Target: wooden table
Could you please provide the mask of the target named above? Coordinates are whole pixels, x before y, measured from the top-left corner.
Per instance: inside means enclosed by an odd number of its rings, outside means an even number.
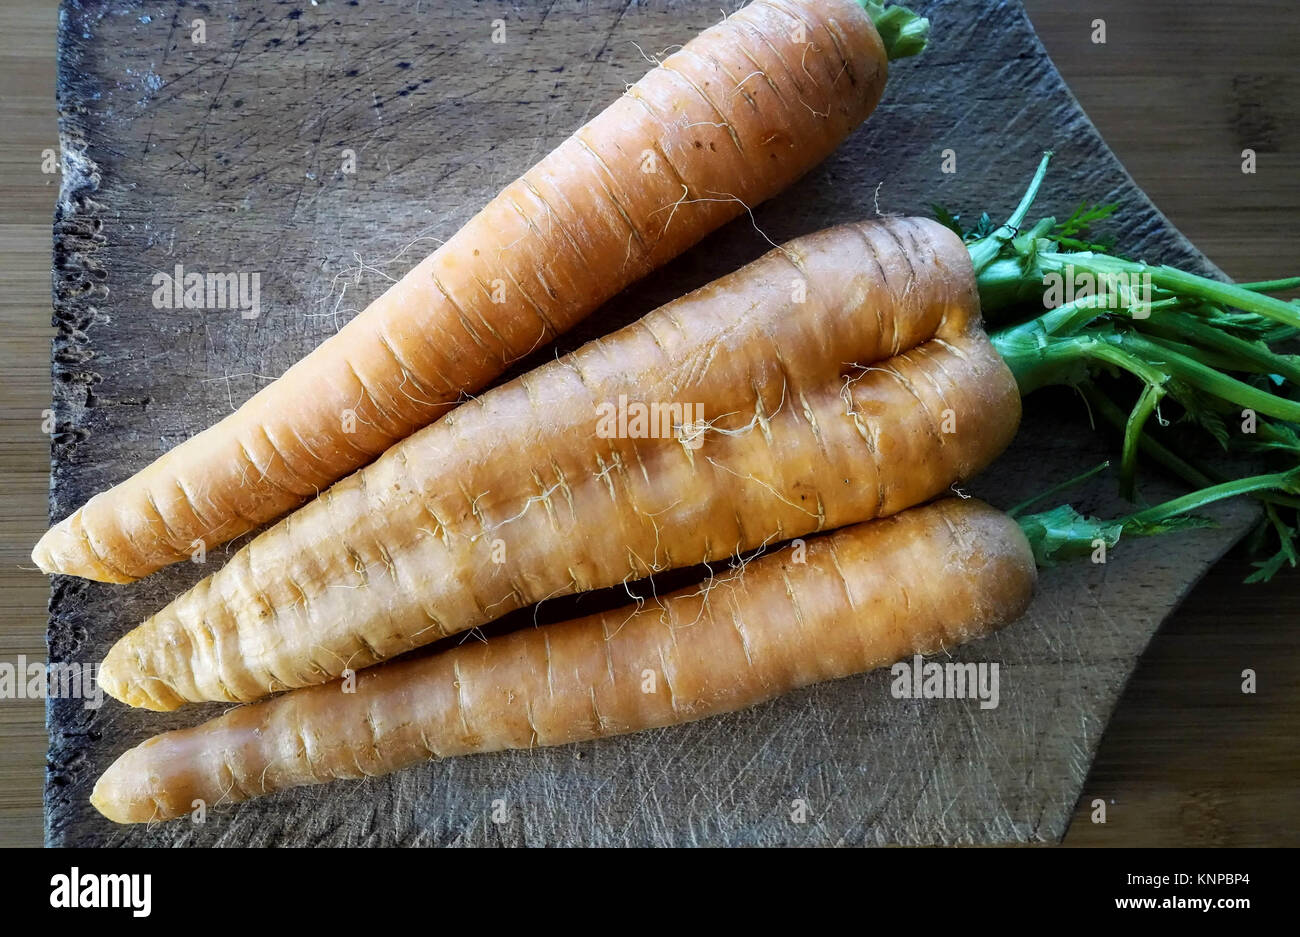
[[[1261,278],[1294,266],[1298,255],[1289,223],[1300,204],[1297,146],[1297,77],[1288,65],[1300,33],[1300,20],[1285,2],[1238,3],[1232,6],[1164,1],[1140,5],[1100,0],[1081,12],[1062,0],[1026,0],[1044,41],[1084,106],[1135,177],[1181,229],[1229,274],[1242,279]],[[1151,646],[1112,723],[1078,809],[1068,845],[1296,843],[1296,701],[1291,691],[1300,675],[1295,633],[1287,619],[1300,591],[1300,575],[1285,575],[1269,587],[1240,587],[1245,562],[1230,556],[1205,580]],[[47,452],[39,415],[48,402],[49,221],[58,177],[41,173],[41,150],[57,146],[53,117],[54,3],[39,2],[0,11],[1,117],[9,130],[0,146],[0,248],[9,274],[0,304],[6,376],[0,394],[0,595],[7,625],[0,637],[0,660],[43,655],[45,579],[28,568],[27,549],[44,526]],[[7,701],[0,708],[0,844],[39,844],[41,768],[45,746],[40,703]],[[1240,701],[1238,674],[1249,666],[1261,675],[1255,706],[1224,708],[1228,700]],[[1259,173],[1244,177],[1237,167],[1245,146],[1259,153]],[[1089,823],[1090,803],[1099,796],[1108,802],[1108,824]],[[1106,20],[1107,44],[1091,42],[1096,18]]]
[[[1100,0],[1082,5],[1062,0],[1024,0],[1039,34],[1085,110],[1137,181],[1186,236],[1231,276],[1242,281],[1300,267],[1300,244],[1294,226],[1300,199],[1300,76],[1295,67],[1300,15],[1286,0],[1253,0],[1226,6],[1195,0]],[[1300,603],[1300,573],[1283,574],[1267,586],[1241,586],[1251,567],[1239,554],[1227,557],[1205,578],[1151,644],[1107,730],[1066,841],[1067,845],[1294,845],[1300,842],[1300,703],[1292,688],[1300,684],[1300,638],[1294,611]],[[1255,667],[1262,683],[1256,706],[1224,710],[1227,700],[1240,698],[1240,671]],[[1250,147],[1258,153],[1259,171],[1253,176],[1240,173],[1241,150]],[[1094,797],[1109,803],[1105,827],[1088,821]],[[1107,22],[1107,45],[1091,44],[1092,23],[1098,17]]]

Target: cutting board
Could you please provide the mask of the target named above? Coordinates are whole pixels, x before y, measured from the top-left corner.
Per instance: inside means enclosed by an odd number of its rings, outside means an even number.
[[[501,188],[648,69],[644,55],[685,41],[721,15],[716,2],[386,3],[209,2],[198,6],[66,3],[60,17],[58,98],[64,170],[54,229],[54,408],[51,515],[56,519],[222,416],[334,331]],[[976,700],[895,700],[885,671],[811,688],[740,714],[606,741],[425,764],[390,777],[318,787],[210,811],[205,821],[116,828],[86,803],[95,778],[123,750],[155,733],[211,718],[220,706],[163,714],[50,700],[45,834],[50,845],[677,845],[999,843],[1054,841],[1062,836],[1112,708],[1150,637],[1199,576],[1251,523],[1249,506],[1217,509],[1220,527],[1117,547],[1103,564],[1083,562],[1047,570],[1025,619],[992,638],[951,652],[954,659],[1000,665],[1000,706],[984,710]],[[935,201],[968,214],[1006,215],[1044,148],[1058,153],[1039,206],[1064,214],[1082,199],[1123,202],[1123,220],[1113,228],[1130,254],[1217,273],[1142,194],[1104,144],[1055,71],[1018,2],[916,2],[934,23],[931,49],[895,66],[878,113],[811,175],[609,304],[537,361],[611,330],[759,255],[774,242],[875,213],[927,213]],[[119,636],[227,557],[217,550],[206,568],[187,563],[125,588],[54,577],[48,637],[50,660],[97,662]],[[1054,392],[1031,398],[1017,443],[965,491],[1006,507],[1106,455],[1077,396]],[[260,313],[155,309],[153,276],[181,266],[194,270],[259,272]],[[498,625],[498,630],[587,613],[617,600],[595,594],[549,603]],[[1120,513],[1104,480],[1074,493],[1081,508]],[[1144,489],[1152,501],[1176,490],[1153,478]],[[951,148],[957,172],[941,171]]]

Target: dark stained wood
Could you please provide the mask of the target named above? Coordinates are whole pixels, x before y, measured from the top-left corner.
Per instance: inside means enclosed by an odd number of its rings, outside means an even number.
[[[1295,222],[1300,208],[1300,74],[1294,66],[1294,50],[1300,43],[1300,15],[1289,0],[1247,0],[1237,3],[1098,0],[1084,4],[1054,0],[1025,0],[1033,24],[1060,71],[1109,144],[1137,181],[1184,234],[1236,280],[1253,280],[1300,268]],[[1300,574],[1283,574],[1267,586],[1244,586],[1250,562],[1238,552],[1216,565],[1164,624],[1144,655],[1106,731],[1065,843],[1069,845],[1295,845],[1300,842],[1300,752],[1295,686],[1300,686],[1300,638],[1294,611],[1300,604]],[[1244,698],[1239,692],[1239,672],[1248,666],[1260,674],[1259,693]],[[1260,166],[1253,177],[1238,172],[1240,150],[1257,149]],[[1097,796],[1112,802],[1105,826],[1090,822],[1091,803]],[[1090,42],[1091,21],[1105,17],[1110,31],[1105,47]]]

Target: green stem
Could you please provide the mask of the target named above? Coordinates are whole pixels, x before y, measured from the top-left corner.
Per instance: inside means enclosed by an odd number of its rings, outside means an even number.
[[[1241,288],[1255,292],[1268,293],[1281,292],[1300,289],[1300,277],[1294,277],[1272,280],[1237,284]]]
[[[1300,403],[1264,391],[1225,375],[1191,358],[1159,345],[1136,333],[1115,331],[1102,336],[1101,340],[1125,350],[1135,357],[1201,390],[1227,401],[1272,417],[1292,422],[1300,422]]]
[[[1067,309],[1063,307],[1042,317],[994,333],[990,337],[992,343],[1011,371],[1023,397],[1047,385],[1075,385],[1087,375],[1086,362],[1093,360],[1129,372],[1149,385],[1163,385],[1170,379],[1166,370],[1151,364],[1117,344],[1110,341],[1111,333],[1056,336],[1051,333],[1048,317]]]
[[[873,0],[859,0],[879,34],[890,61],[919,54],[927,46],[930,24],[928,19],[901,5],[887,5]]]
[[[1005,243],[1018,233],[1045,177],[1052,155],[1052,151],[1045,151],[1035,174],[1016,209],[1004,224],[988,236],[971,243],[968,247],[977,275],[997,257]]]
[[[1300,308],[1285,301],[1232,284],[1206,278],[1164,265],[1151,265],[1088,252],[1039,252],[1036,257],[1043,270],[1062,271],[1069,266],[1099,275],[1149,276],[1152,285],[1185,296],[1192,296],[1251,312],[1293,327],[1300,327]]]
[[[1300,361],[1295,356],[1274,354],[1265,344],[1244,340],[1206,323],[1199,317],[1176,311],[1173,315],[1154,315],[1144,320],[1134,320],[1139,329],[1164,338],[1184,341],[1222,353],[1231,363],[1219,363],[1220,367],[1256,373],[1277,374],[1300,386]]]
[[[1227,480],[1222,475],[1202,467],[1145,433],[1141,438],[1139,444],[1142,453],[1174,475],[1193,487],[1207,488]],[[1089,381],[1078,386],[1092,412],[1099,414],[1117,432],[1123,433],[1127,423],[1127,417],[1117,405],[1093,383]],[[1300,509],[1300,498],[1286,495],[1256,493],[1255,498],[1266,503]]]
[[[1031,303],[1040,307],[1044,289],[1041,277],[1027,274],[1022,259],[1015,257],[998,257],[985,264],[976,279],[981,309],[987,319],[994,318],[999,312]],[[982,242],[974,242],[973,248]]]
[[[1143,434],[1139,443],[1141,451],[1157,463],[1189,484],[1198,487],[1209,487],[1221,481],[1204,472],[1147,434]],[[1092,412],[1098,413],[1118,432],[1123,433],[1127,424],[1127,415],[1090,380],[1079,384],[1079,389]]]
[[[1023,510],[1044,499],[1083,482],[1103,471],[1110,466],[1110,462],[1106,461],[1101,463],[1086,471],[1072,478],[1058,484],[1016,505],[1004,512],[1009,516],[1014,518]]]
[[[1132,502],[1135,496],[1136,472],[1140,440],[1144,437],[1143,431],[1146,423],[1164,395],[1164,388],[1160,385],[1147,383],[1130,414],[1125,426],[1121,460],[1120,481],[1121,496]]]
[[[1249,362],[1244,362],[1229,355],[1191,345],[1181,340],[1182,336],[1166,337],[1157,330],[1143,328],[1143,332],[1152,344],[1194,359],[1219,371],[1245,371],[1249,373],[1262,373]]]
[[[1300,469],[1289,472],[1255,476],[1208,487],[1150,508],[1114,520],[1102,520],[1082,515],[1068,504],[1046,511],[1020,517],[1018,521],[1040,565],[1052,565],[1057,559],[1087,554],[1104,545],[1107,549],[1117,544],[1122,536],[1151,536],[1191,526],[1203,526],[1208,522],[1191,516],[1191,512],[1219,500],[1269,489],[1279,489],[1294,493],[1300,480]]]
[[[1050,384],[1075,385],[1082,377],[1082,362],[1093,360],[1127,371],[1150,385],[1163,386],[1173,377],[1225,401],[1277,419],[1300,423],[1300,403],[1264,391],[1222,373],[1172,349],[1131,331],[1112,329],[1058,338],[1046,332],[1041,321],[1036,319],[994,333],[990,339],[1016,379],[1023,396]]]
[[[1277,489],[1295,494],[1300,469],[1288,472],[1274,473],[1233,480],[1196,491],[1133,514],[1122,520],[1123,524],[1154,525],[1178,515],[1188,514],[1200,508],[1223,499],[1257,492],[1268,489]]]

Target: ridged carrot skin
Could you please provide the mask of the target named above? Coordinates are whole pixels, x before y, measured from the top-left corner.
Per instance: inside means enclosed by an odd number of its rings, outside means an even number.
[[[1031,597],[1037,576],[1031,550],[1015,521],[979,501],[947,499],[812,540],[801,563],[790,548],[753,561],[739,572],[647,604],[462,646],[441,655],[379,667],[359,675],[352,694],[333,684],[295,691],[273,700],[240,708],[205,724],[155,737],[123,754],[97,782],[93,805],[112,821],[134,823],[181,817],[199,800],[211,807],[275,791],[337,779],[383,775],[430,758],[556,745],[673,725],[749,707],[793,689],[866,671],[915,654],[939,651],[982,636],[1020,617]]]
[[[618,585],[666,569],[722,559],[769,543],[887,515],[932,498],[987,465],[1009,443],[1017,428],[1021,402],[1014,379],[982,331],[969,253],[956,235],[932,220],[893,218],[832,228],[791,242],[740,270],[656,310],[635,324],[499,387],[404,441],[241,549],[228,564],[120,640],[108,654],[98,677],[106,692],[133,705],[162,710],[200,700],[245,701],[282,689],[322,682],[553,596]],[[630,400],[702,404],[707,430],[664,438],[602,438],[596,414],[625,394]]]
[[[757,0],[693,39],[511,185],[454,235],[335,335],[219,423],[173,449],[134,476],[95,497],[45,534],[32,555],[41,570],[123,584],[194,554],[196,541],[210,549],[282,515],[448,411],[465,393],[478,391],[518,359],[576,324],[624,287],[670,260],[736,215],[779,192],[826,157],[876,107],[887,77],[886,51],[867,14],[855,0]]]

